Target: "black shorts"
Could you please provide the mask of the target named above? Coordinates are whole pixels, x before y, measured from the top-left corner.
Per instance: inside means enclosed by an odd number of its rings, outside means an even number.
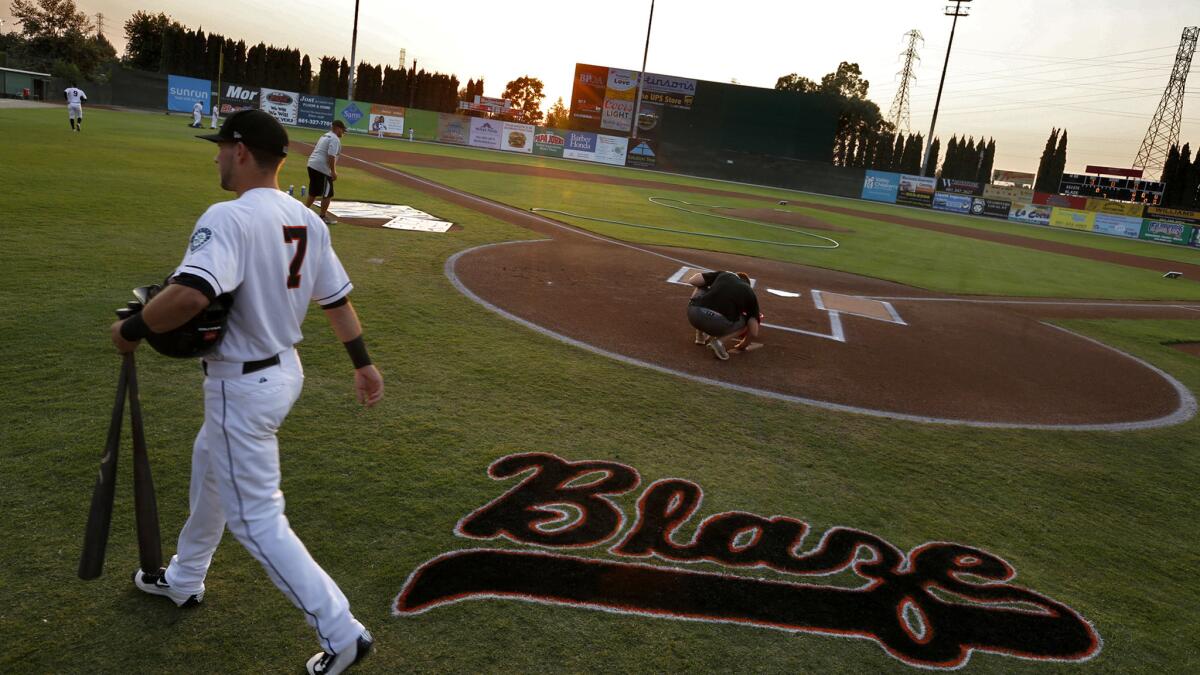
[[[331,198],[334,194],[333,181],[325,174],[311,167],[307,167],[310,182],[309,187],[309,193],[314,197],[324,197]]]

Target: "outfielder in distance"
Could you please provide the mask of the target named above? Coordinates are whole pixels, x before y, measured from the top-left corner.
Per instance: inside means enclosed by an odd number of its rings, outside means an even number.
[[[72,130],[80,133],[82,126],[82,101],[87,99],[87,95],[73,84],[64,91],[64,96],[67,102],[67,108],[69,120]]]
[[[167,597],[180,606],[197,604],[203,599],[207,572],[226,525],[240,543],[260,562],[273,582],[304,614],[317,633],[322,650],[307,661],[308,673],[338,674],[367,655],[374,644],[371,635],[351,613],[347,598],[290,528],[284,510],[276,432],[302,391],[303,371],[294,345],[301,341],[301,325],[311,300],[318,303],[351,356],[358,401],[369,408],[383,398],[383,380],[364,347],[360,323],[348,297],[353,286],[333,249],[328,228],[311,210],[278,189],[278,174],[287,152],[288,138],[281,124],[264,111],[248,110],[230,115],[217,133],[198,137],[218,143],[217,159],[221,187],[238,195],[237,199],[212,205],[196,223],[185,256],[166,287],[137,314],[111,326],[111,339],[121,353],[132,352],[149,333],[167,333],[186,323],[220,294],[235,294],[222,343],[204,358],[205,419],[194,442],[188,519],[179,536],[177,552],[165,569],[135,571],[134,584],[144,592]]]

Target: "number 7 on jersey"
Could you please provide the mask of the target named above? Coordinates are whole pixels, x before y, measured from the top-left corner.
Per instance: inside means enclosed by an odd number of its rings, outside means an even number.
[[[287,279],[287,288],[292,289],[300,287],[300,270],[306,254],[307,242],[307,226],[283,226],[283,237],[285,243],[296,243],[296,250],[292,258]]]

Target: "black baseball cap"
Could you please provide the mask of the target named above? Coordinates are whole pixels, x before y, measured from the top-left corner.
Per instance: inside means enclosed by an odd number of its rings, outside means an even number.
[[[217,133],[196,136],[198,138],[215,142],[240,142],[248,146],[268,151],[281,157],[287,157],[288,137],[285,128],[271,115],[258,109],[251,109],[235,112],[225,120]]]

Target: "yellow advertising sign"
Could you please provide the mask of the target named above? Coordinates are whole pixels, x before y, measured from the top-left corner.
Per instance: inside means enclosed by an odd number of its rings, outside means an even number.
[[[1034,191],[1031,189],[1016,187],[1004,186],[999,186],[990,184],[983,187],[983,196],[989,199],[1009,201],[1015,203],[1029,203],[1033,201]]]
[[[1051,213],[1049,226],[1087,231],[1091,231],[1094,227],[1096,214],[1095,212],[1085,211],[1060,207],[1054,207]]]
[[[1101,198],[1088,198],[1085,208],[1087,211],[1132,217],[1142,217],[1143,204],[1137,203],[1116,202]]]

